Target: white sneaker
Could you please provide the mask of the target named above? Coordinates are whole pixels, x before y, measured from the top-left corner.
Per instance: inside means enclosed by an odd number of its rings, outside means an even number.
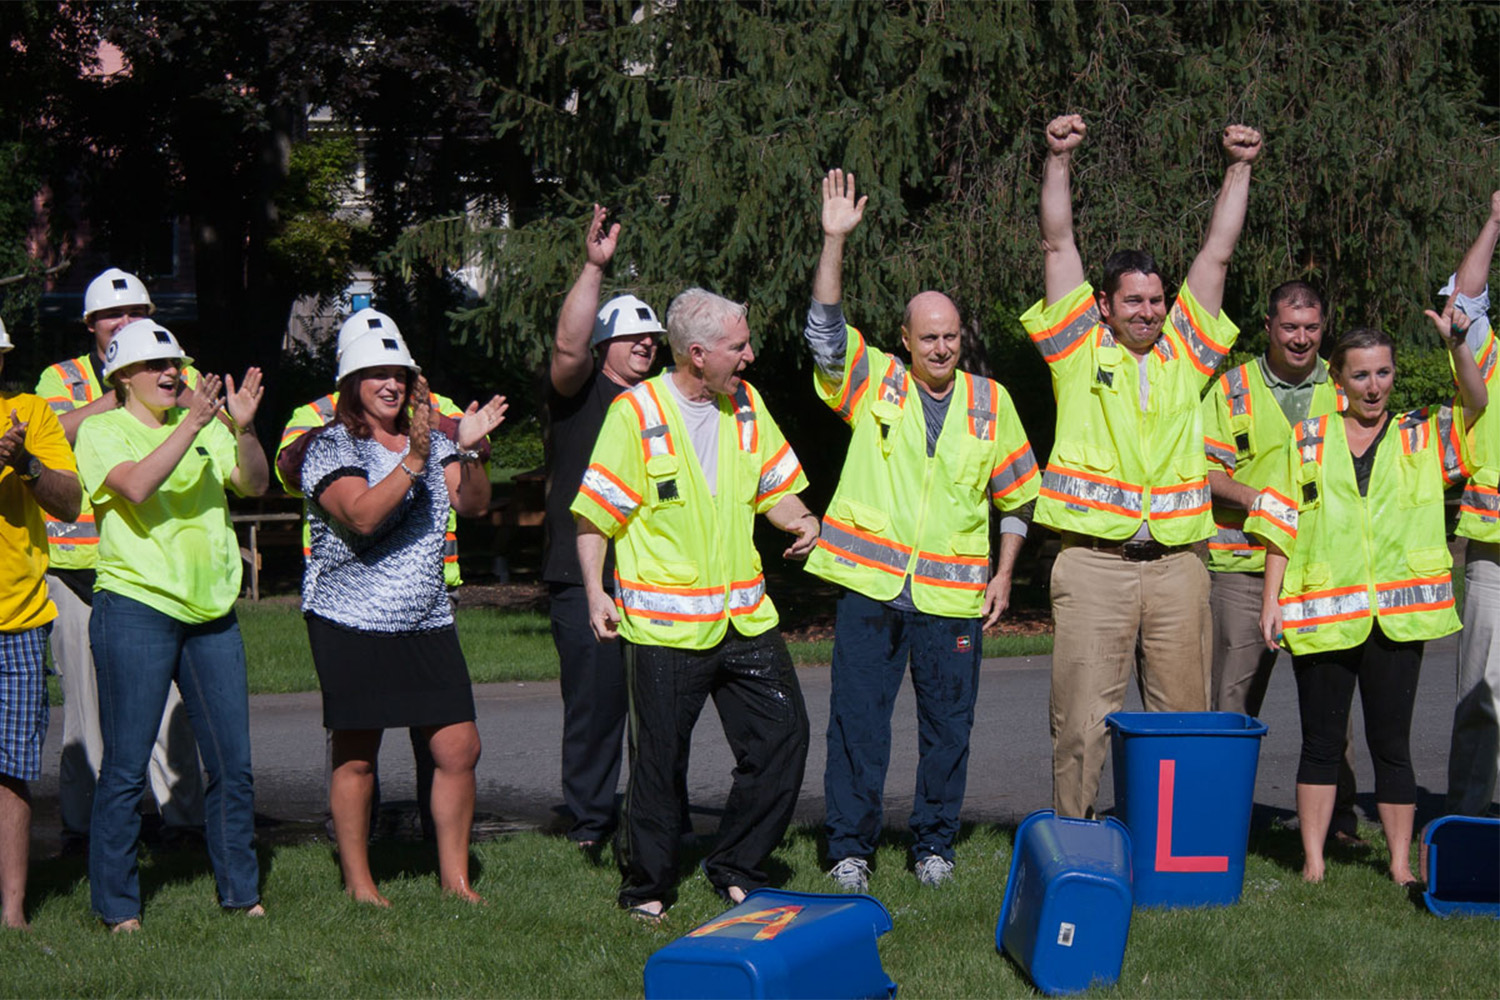
[[[915,865],[915,874],[920,884],[935,888],[953,880],[953,874],[954,864],[937,855],[928,855],[917,861]]]
[[[863,893],[867,891],[869,875],[869,866],[865,859],[857,857],[847,857],[837,862],[829,871],[828,875],[836,884],[839,891],[848,892]]]

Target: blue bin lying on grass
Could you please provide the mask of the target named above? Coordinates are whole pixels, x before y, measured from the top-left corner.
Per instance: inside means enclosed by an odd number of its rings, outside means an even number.
[[[876,939],[893,928],[891,917],[880,901],[866,895],[807,893],[762,888],[749,893],[744,902],[652,954],[643,970],[647,1000],[678,998],[891,998],[897,989],[881,967]]]
[[[1427,825],[1422,838],[1426,888],[1424,899],[1430,911],[1439,916],[1476,915],[1500,918],[1500,818],[1481,818],[1462,816],[1445,816]]]
[[[1105,718],[1111,732],[1116,815],[1129,827],[1134,851],[1134,898],[1137,906],[1183,907],[1231,905],[1239,900],[1242,889],[1260,743],[1267,725],[1244,714],[1225,712],[1114,712]]]
[[[996,928],[996,946],[1014,959],[1043,993],[1054,994],[1080,992],[1094,985],[1111,985],[1119,978],[1132,912],[1130,835],[1123,824],[1113,818],[1097,821],[1057,817],[1050,809],[1031,813],[1018,828],[1003,902]]]

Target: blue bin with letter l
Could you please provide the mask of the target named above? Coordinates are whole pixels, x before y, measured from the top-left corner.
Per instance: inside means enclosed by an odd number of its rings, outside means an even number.
[[[743,902],[654,953],[644,967],[644,986],[647,999],[690,998],[848,998],[894,998],[897,987],[882,970],[876,939],[893,928],[891,915],[879,901],[866,895],[807,893],[765,888],[751,891]]]
[[[1423,875],[1426,886],[1424,899],[1429,910],[1438,916],[1473,915],[1500,918],[1500,819],[1449,815],[1429,823],[1422,836]]]
[[[1177,907],[1234,905],[1241,896],[1260,743],[1268,728],[1257,719],[1231,712],[1116,712],[1105,717],[1112,736],[1115,812],[1130,830],[1134,852],[1134,893],[1137,906]]]
[[[1004,898],[996,928],[996,946],[1022,967],[1041,991],[1052,995],[1079,992],[1096,985],[1112,985],[1120,975],[1132,911],[1131,842],[1127,828],[1115,818],[1098,821],[1057,817],[1051,809],[1030,813],[1018,828]]]

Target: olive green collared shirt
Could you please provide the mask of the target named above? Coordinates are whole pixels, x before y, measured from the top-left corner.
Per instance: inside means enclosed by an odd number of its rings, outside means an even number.
[[[1257,360],[1266,385],[1272,393],[1289,424],[1294,427],[1307,418],[1316,386],[1328,380],[1327,364],[1319,358],[1312,371],[1303,381],[1294,384],[1284,381],[1274,374],[1268,363],[1266,356],[1262,355]]]

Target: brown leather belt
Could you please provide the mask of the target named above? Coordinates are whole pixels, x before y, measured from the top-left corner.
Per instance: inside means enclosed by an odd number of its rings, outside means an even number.
[[[1169,555],[1193,550],[1191,545],[1167,546],[1153,539],[1110,540],[1066,531],[1063,535],[1064,547],[1085,547],[1097,551],[1118,554],[1124,561],[1141,562],[1155,561]]]

